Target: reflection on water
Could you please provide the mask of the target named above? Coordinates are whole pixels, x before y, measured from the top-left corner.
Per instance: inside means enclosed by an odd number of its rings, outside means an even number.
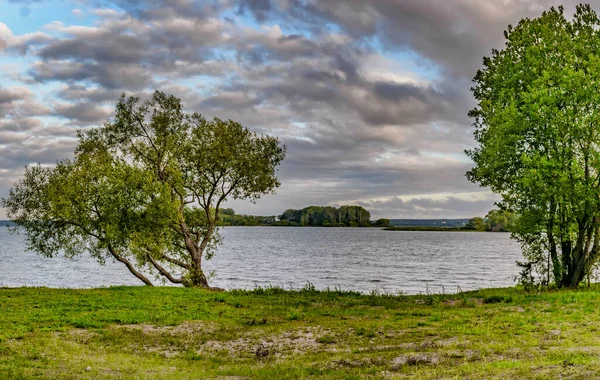
[[[296,228],[274,227],[228,227],[221,230],[224,242],[213,259],[205,264],[207,273],[214,270],[216,274],[210,285],[228,288],[253,288],[257,286],[277,285],[286,288],[299,288],[310,282],[320,289],[339,287],[345,290],[371,291],[375,289],[390,292],[402,291],[406,293],[433,292],[455,292],[458,287],[463,290],[514,285],[514,277],[519,272],[514,262],[521,258],[519,247],[506,233],[385,231],[373,228]],[[84,256],[72,261],[61,258],[48,259],[24,250],[23,237],[10,234],[6,228],[0,228],[0,286],[41,286],[74,288],[140,284],[122,264],[108,260],[105,266],[100,266],[94,259]]]

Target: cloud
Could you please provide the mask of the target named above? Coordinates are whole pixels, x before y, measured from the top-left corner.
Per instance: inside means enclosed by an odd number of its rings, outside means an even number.
[[[71,153],[74,145],[75,129],[99,125],[109,118],[121,93],[146,97],[156,88],[179,95],[187,109],[208,116],[234,119],[261,133],[279,136],[288,148],[288,155],[279,172],[283,185],[276,196],[267,196],[256,205],[232,202],[239,212],[276,214],[290,207],[358,202],[372,209],[373,216],[458,217],[484,215],[493,203],[490,193],[468,182],[463,175],[471,165],[462,152],[474,144],[467,112],[474,104],[468,88],[483,56],[502,44],[502,30],[526,16],[535,17],[552,4],[550,0],[525,1],[461,0],[446,2],[431,0],[326,1],[308,0],[178,0],[168,1],[92,0],[85,3],[85,13],[94,16],[94,23],[68,24],[62,19],[18,36],[0,22],[0,52],[22,63],[3,74],[12,85],[0,89],[0,132],[0,196],[17,176],[23,165],[37,160],[48,164]],[[76,9],[71,12],[76,16],[83,14]],[[567,10],[575,3],[569,0]]]
[[[72,131],[67,132],[63,129],[58,130],[46,124],[43,119],[51,114],[51,108],[37,99],[34,92],[24,87],[0,87],[0,196],[6,195],[8,189],[22,174],[23,168],[27,165],[39,162],[46,164],[54,164],[57,160],[72,156],[74,140],[56,139],[67,135],[72,135]],[[5,215],[0,211],[0,218]]]
[[[31,49],[35,49],[41,44],[48,42],[51,38],[48,34],[38,31],[17,36],[15,36],[10,28],[4,23],[0,22],[0,52],[5,50],[10,53],[26,54]]]
[[[95,106],[88,103],[64,103],[55,106],[54,109],[55,115],[67,119],[71,123],[78,126],[85,125],[91,125],[95,126],[98,124],[98,120],[107,120],[112,113],[112,109],[103,107]]]

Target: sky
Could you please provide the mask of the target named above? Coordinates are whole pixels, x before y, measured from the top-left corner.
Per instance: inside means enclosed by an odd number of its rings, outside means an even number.
[[[254,204],[246,201],[228,202],[239,213],[276,216],[289,208],[323,205],[359,204],[369,210],[373,218],[455,218],[484,216],[498,199],[492,192],[468,181],[464,173],[473,165],[463,152],[475,145],[467,112],[476,105],[469,88],[483,58],[504,44],[503,30],[525,17],[536,17],[559,2],[548,0],[207,0],[0,0],[0,198],[21,178],[25,165],[39,163],[51,165],[74,154],[77,130],[100,126],[111,117],[120,93],[146,98],[156,89],[179,96],[187,110],[211,118],[232,119],[257,132],[279,137],[289,153],[277,173],[282,184],[275,195],[264,196]],[[576,2],[563,1],[567,15],[572,15]],[[1,208],[0,220],[7,217]]]

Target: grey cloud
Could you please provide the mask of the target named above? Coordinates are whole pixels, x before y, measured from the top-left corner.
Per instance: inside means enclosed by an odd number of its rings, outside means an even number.
[[[35,116],[41,116],[49,114],[49,108],[37,101],[32,92],[25,88],[21,87],[16,87],[14,88],[0,88],[0,117],[3,117],[5,122],[9,120],[17,121],[26,119]]]
[[[406,200],[396,197],[384,200],[379,200],[367,202],[359,202],[362,206],[370,210],[372,214],[378,217],[399,218],[436,218],[442,215],[449,218],[467,218],[477,216],[484,216],[488,211],[494,207],[495,198],[488,198],[480,199],[474,195],[472,200],[451,196],[441,199],[434,199],[425,197]]]
[[[307,1],[292,0],[281,3],[286,5],[268,11],[270,19],[282,19],[292,23],[302,22],[322,32],[332,24],[340,26],[346,32],[358,39],[378,38],[386,49],[409,48],[455,75],[471,78],[480,66],[482,57],[489,54],[492,48],[501,47],[503,37],[501,32],[510,24],[516,24],[521,18],[538,16],[544,9],[562,4],[552,0],[536,0],[532,1],[516,0],[505,2],[470,0],[443,1],[403,0],[381,0],[369,2],[358,0]],[[579,1],[567,0],[567,6],[571,7]]]
[[[528,3],[516,0],[505,6],[495,1],[456,0],[452,2],[413,0],[346,1],[288,0],[148,1],[91,1],[100,6],[117,6],[118,10],[95,10],[98,22],[95,28],[74,27],[57,23],[47,27],[61,38],[36,34],[13,43],[12,53],[30,54],[34,62],[24,70],[31,85],[50,82],[62,84],[50,96],[45,109],[31,94],[21,98],[0,89],[0,114],[12,117],[0,123],[0,152],[5,156],[0,168],[15,168],[36,158],[45,163],[69,154],[75,127],[101,124],[122,92],[146,97],[155,87],[180,96],[188,109],[206,115],[234,119],[261,133],[277,135],[288,147],[288,155],[280,171],[283,185],[276,196],[266,196],[257,206],[233,202],[240,212],[277,213],[289,207],[359,201],[372,208],[374,216],[459,216],[482,215],[493,201],[449,196],[440,200],[431,195],[475,192],[480,190],[463,177],[470,166],[461,152],[473,144],[470,122],[465,115],[474,104],[469,92],[470,80],[481,63],[481,57],[502,42],[502,29],[525,16],[538,14],[551,3],[541,0]],[[418,65],[427,66],[426,75],[403,76],[400,69],[372,69],[365,63],[369,58],[407,52],[415,55]],[[225,20],[235,12],[256,18],[262,25],[244,25],[244,18]],[[58,118],[63,125],[47,125],[34,115]],[[29,103],[34,113],[26,116],[22,104]],[[42,141],[24,137],[24,133],[45,137]],[[400,202],[401,195],[423,195]],[[36,149],[36,155],[18,146],[20,142],[29,149]],[[385,214],[385,210],[396,210],[394,215]]]
[[[70,124],[72,123],[78,125],[99,125],[111,115],[112,111],[87,103],[88,104],[74,103],[68,104],[61,104],[54,107],[55,116],[59,116],[63,118],[68,119]]]
[[[88,104],[87,102],[94,104],[98,104],[114,102],[118,99],[122,92],[117,89],[106,89],[102,87],[98,87],[94,88],[77,84],[69,84],[57,92],[58,97],[64,100],[70,101],[72,102],[85,100],[87,104],[82,106],[84,107]]]
[[[57,81],[62,81],[66,83],[72,83],[83,82],[94,83],[109,89],[120,89],[124,88],[132,90],[140,90],[146,88],[153,83],[151,73],[140,64],[124,65],[113,63],[107,63],[103,64],[86,62],[82,63],[70,61],[49,61],[36,64],[29,72],[34,81],[42,82]]]
[[[87,38],[84,40],[73,39],[67,40],[57,40],[45,46],[38,54],[41,58],[48,60],[55,60],[68,59],[75,57],[81,60],[93,60],[97,62],[124,63],[138,62],[144,58],[146,50],[145,44],[137,38],[131,36],[100,32],[94,35],[94,40]]]
[[[167,1],[161,0],[118,0],[114,1],[95,1],[96,4],[107,5],[115,4],[119,7],[127,12],[132,16],[144,20],[166,19],[183,15],[188,17],[202,19],[217,15],[221,10],[233,7],[233,1],[225,0],[171,0]]]
[[[22,89],[10,89],[0,88],[0,104],[12,103],[23,99],[29,96],[31,94],[27,91]]]
[[[241,2],[238,8],[238,14],[244,15],[247,10],[251,10],[250,11],[258,21],[263,21],[266,19],[268,15],[271,10],[271,0],[245,0]]]
[[[5,132],[23,132],[32,131],[42,126],[43,124],[39,119],[35,118],[25,118],[16,120],[10,119],[5,119],[0,122],[0,131]]]
[[[232,107],[252,107],[257,105],[261,103],[261,99],[256,97],[250,96],[247,94],[239,92],[223,92],[219,94],[205,99],[202,103],[202,108],[218,108],[226,104],[227,108]]]

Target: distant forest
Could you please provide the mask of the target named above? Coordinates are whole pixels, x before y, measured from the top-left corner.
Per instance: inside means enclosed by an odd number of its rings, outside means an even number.
[[[438,230],[467,230],[501,232],[510,231],[518,219],[517,215],[510,212],[496,209],[491,211],[484,217],[452,219],[379,219],[375,221],[371,220],[369,211],[360,206],[349,206],[345,205],[338,208],[329,206],[311,206],[301,209],[288,209],[280,216],[258,216],[238,214],[231,208],[222,209],[220,213],[220,226],[312,226],[329,227],[389,227],[393,229],[404,230],[408,229],[437,231]]]
[[[329,206],[310,206],[299,210],[293,209],[289,209],[279,216],[257,216],[236,214],[233,209],[225,209],[221,210],[221,225],[226,226],[254,226],[263,225],[286,226],[312,226],[335,227],[357,227],[386,226],[390,225],[388,219],[380,219],[374,222],[370,221],[370,212],[360,206],[342,206],[338,208]]]
[[[371,226],[370,216],[370,212],[360,206],[342,206],[339,208],[328,206],[311,206],[300,210],[288,209],[280,217],[282,223],[287,223],[288,225],[309,226],[333,226],[367,227]]]

